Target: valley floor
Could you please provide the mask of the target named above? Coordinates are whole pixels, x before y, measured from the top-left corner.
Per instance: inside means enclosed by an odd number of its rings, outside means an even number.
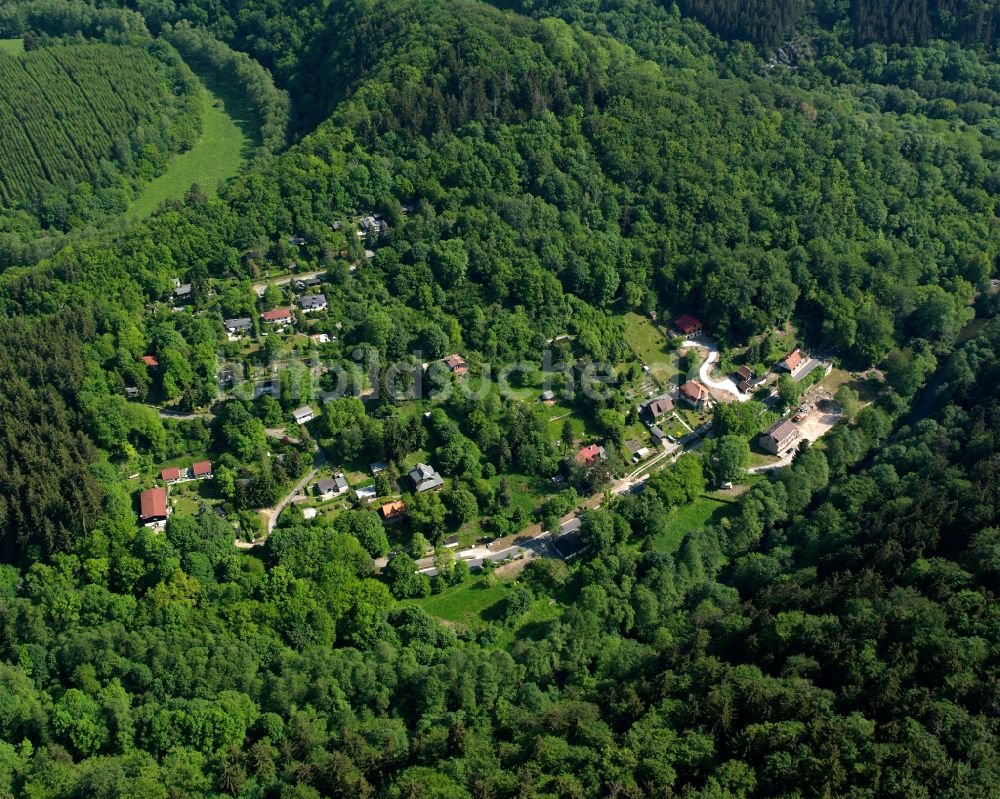
[[[198,183],[207,196],[215,196],[220,183],[236,175],[247,161],[253,146],[252,129],[248,113],[232,98],[227,96],[216,87],[205,87],[202,135],[191,149],[175,157],[165,172],[148,184],[131,204],[126,215],[127,221],[134,221],[150,215],[163,201],[181,199],[193,183]]]

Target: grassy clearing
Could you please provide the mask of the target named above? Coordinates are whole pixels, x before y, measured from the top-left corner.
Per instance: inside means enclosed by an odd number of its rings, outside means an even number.
[[[668,354],[667,341],[664,335],[650,319],[630,311],[625,313],[622,317],[625,323],[625,340],[645,364],[666,360]]]
[[[19,38],[8,38],[6,39],[0,39],[0,54],[17,55],[24,53],[24,46],[23,39]]]
[[[625,340],[642,363],[650,367],[649,375],[662,387],[667,385],[679,372],[677,354],[669,348],[667,338],[661,329],[647,317],[631,312],[626,312],[622,317],[625,323]]]
[[[516,641],[525,639],[540,640],[545,637],[552,622],[558,619],[564,607],[556,600],[546,596],[542,596],[535,599],[528,611],[519,619],[515,626],[507,628],[497,638],[495,643],[498,648],[508,648]]]
[[[835,368],[819,382],[821,386],[834,395],[840,387],[846,385],[858,392],[859,398],[863,403],[871,402],[875,399],[878,393],[876,389],[869,381],[855,379],[851,373],[845,370]]]
[[[125,218],[132,221],[148,216],[164,201],[181,199],[193,183],[198,183],[208,196],[216,196],[219,183],[237,174],[248,159],[254,142],[253,127],[246,109],[218,86],[205,87],[202,135],[190,150],[174,158],[164,174],[150,182],[131,204]]]
[[[442,593],[410,602],[420,606],[430,615],[468,629],[477,629],[494,618],[499,611],[498,604],[507,596],[508,584],[503,582],[495,582],[491,586],[484,575],[472,579],[460,585],[447,588]]]
[[[653,539],[655,549],[662,552],[675,552],[688,532],[699,530],[710,524],[718,524],[722,519],[735,514],[738,506],[733,499],[716,493],[703,495],[693,502],[674,509],[672,518],[665,531],[660,535]]]
[[[750,453],[750,467],[757,467],[771,464],[779,460],[778,457],[766,452],[753,442]]]

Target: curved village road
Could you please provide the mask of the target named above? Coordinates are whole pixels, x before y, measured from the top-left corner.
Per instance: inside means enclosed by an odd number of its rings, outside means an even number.
[[[685,340],[682,347],[696,347],[707,351],[707,356],[700,368],[699,375],[700,381],[710,388],[732,394],[742,403],[751,399],[751,395],[740,392],[735,382],[729,377],[722,380],[714,380],[710,377],[712,365],[719,359],[719,350],[715,344],[707,340],[699,341]]]
[[[530,538],[515,539],[514,543],[495,550],[488,545],[478,545],[455,553],[455,559],[465,561],[471,569],[479,568],[485,560],[503,561],[521,554],[526,561],[543,556],[563,558],[556,548],[552,546],[553,538],[551,531],[543,531]],[[618,494],[639,490],[655,470],[650,468],[662,460],[673,462],[686,451],[682,446],[671,450],[665,451],[613,485],[607,493]],[[579,511],[575,511],[563,517],[556,539],[578,527]],[[433,577],[437,572],[432,554],[416,561],[417,571]],[[605,491],[590,497],[581,504],[580,508],[599,508],[605,496]],[[383,557],[375,560],[376,567],[382,569],[387,565],[389,558]],[[690,449],[701,446],[700,441]]]

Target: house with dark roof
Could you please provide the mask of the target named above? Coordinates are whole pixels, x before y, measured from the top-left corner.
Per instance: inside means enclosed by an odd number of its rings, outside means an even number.
[[[764,378],[758,377],[754,370],[745,365],[740,365],[735,371],[733,376],[739,390],[743,393],[751,393],[759,387],[764,382]]]
[[[696,336],[702,333],[704,328],[702,322],[697,318],[689,314],[683,314],[675,320],[674,325],[679,332],[685,336],[691,337]]]
[[[648,422],[655,423],[673,411],[674,405],[672,398],[666,394],[661,395],[650,399],[639,405],[639,412]]]
[[[225,319],[224,324],[225,328],[228,334],[232,336],[236,336],[248,334],[252,331],[252,321],[250,318],[242,317],[238,318]]]
[[[568,560],[578,555],[588,547],[588,543],[583,534],[581,517],[577,516],[561,524],[553,540],[553,548],[562,558]]]
[[[707,388],[697,381],[690,380],[680,387],[680,396],[691,405],[696,408],[703,408],[709,402],[710,394]]]
[[[430,490],[435,490],[443,487],[444,483],[443,478],[430,466],[419,462],[414,468],[409,471],[408,475],[414,486],[414,490],[418,493]]]
[[[334,477],[318,480],[315,484],[315,492],[322,500],[327,501],[342,495],[348,492],[349,488],[347,481],[342,473],[337,473]]]
[[[291,309],[286,307],[281,307],[261,313],[261,320],[268,324],[289,324],[293,321],[293,317]]]
[[[790,421],[786,419],[776,423],[769,428],[759,437],[758,442],[763,449],[775,455],[785,451],[799,440],[801,436],[799,429]]]
[[[145,490],[140,495],[140,511],[139,518],[144,527],[159,528],[164,524],[171,511],[168,505],[166,488],[158,487]]]
[[[299,297],[299,303],[301,308],[304,313],[326,310],[328,307],[327,299],[324,294],[312,294]]]

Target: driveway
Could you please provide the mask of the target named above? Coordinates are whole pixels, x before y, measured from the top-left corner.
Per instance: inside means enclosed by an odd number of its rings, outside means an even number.
[[[289,492],[283,497],[279,503],[271,508],[261,509],[260,513],[266,517],[266,534],[269,535],[273,530],[279,518],[281,513],[297,494],[304,489],[306,485],[313,480],[318,472],[325,464],[325,456],[317,444],[314,468],[295,484]]]
[[[271,284],[279,286],[288,284],[294,280],[306,280],[319,277],[325,274],[326,270],[319,270],[310,272],[290,274],[279,277],[260,279],[252,284],[254,289],[258,296],[262,296],[266,290],[267,286]]]
[[[793,377],[794,382],[799,382],[817,368],[825,363],[822,359],[813,357],[812,356]]]
[[[717,345],[707,339],[702,341],[688,340],[684,341],[682,347],[696,347],[707,351],[707,356],[699,369],[699,377],[702,383],[711,389],[728,393],[736,397],[737,401],[744,402],[751,399],[751,395],[740,392],[735,382],[729,377],[722,380],[713,380],[711,376],[712,364],[719,360],[719,351]]]

